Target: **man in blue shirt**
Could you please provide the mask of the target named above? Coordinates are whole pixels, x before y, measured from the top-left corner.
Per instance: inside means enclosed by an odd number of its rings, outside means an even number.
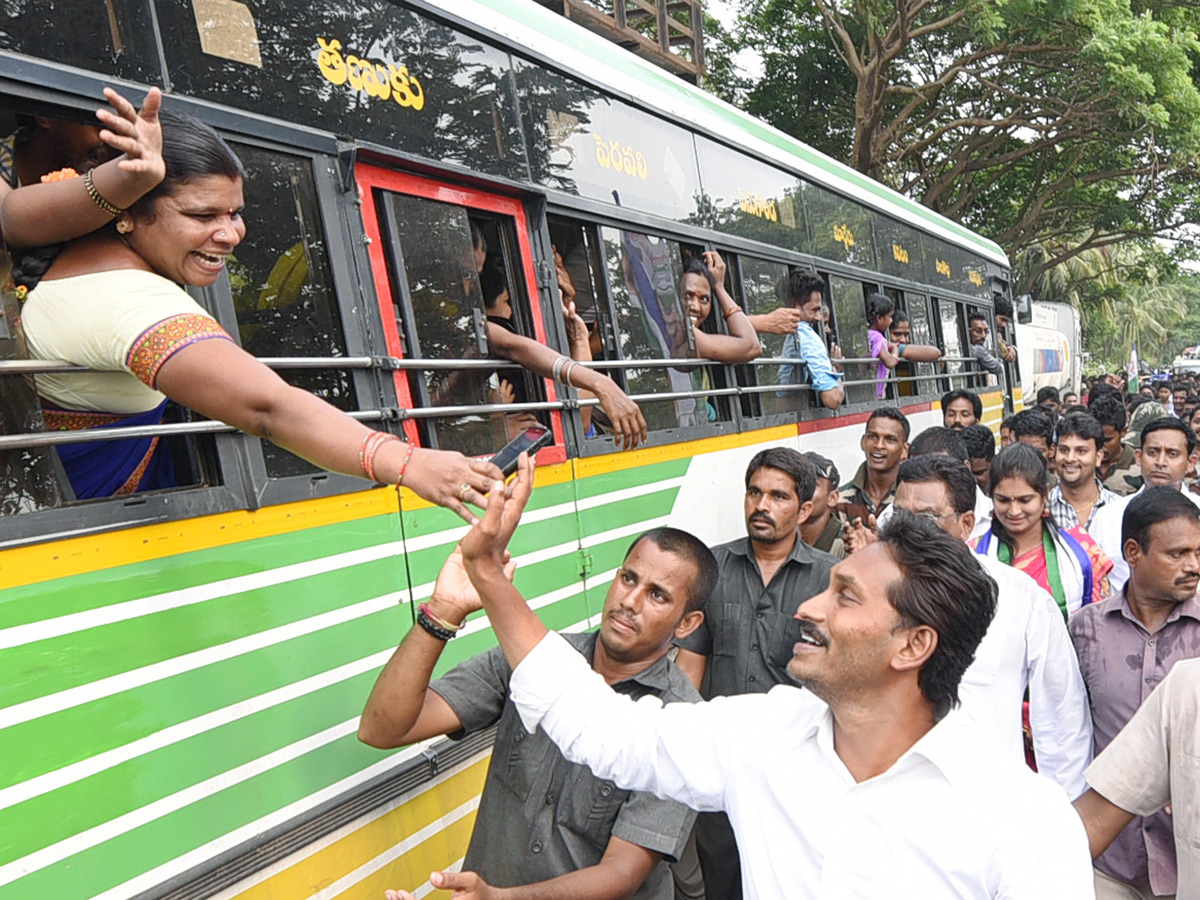
[[[781,356],[803,361],[797,365],[781,365],[779,371],[779,384],[799,383],[807,370],[809,382],[816,393],[821,405],[829,409],[836,409],[844,400],[844,390],[841,385],[842,373],[835,370],[823,340],[813,326],[821,319],[824,285],[823,279],[813,270],[798,269],[792,271],[781,285],[784,302],[798,309],[801,315],[801,320],[794,333],[786,336]]]

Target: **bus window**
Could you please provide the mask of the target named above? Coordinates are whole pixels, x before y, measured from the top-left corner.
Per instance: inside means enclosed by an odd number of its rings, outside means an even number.
[[[869,357],[868,324],[866,320],[864,287],[860,281],[836,275],[830,277],[830,284],[838,341],[845,358],[864,359]],[[873,381],[876,374],[877,363],[849,363],[844,365],[845,382]],[[873,382],[846,387],[846,402],[850,404],[875,401],[875,390]]]
[[[933,345],[937,343],[930,327],[927,297],[922,294],[906,291],[903,295],[903,307],[909,319],[909,343]],[[904,386],[907,390],[901,390],[902,395],[917,394],[933,394],[939,392],[937,381],[931,378],[924,379]],[[918,376],[934,375],[934,365],[930,363],[903,363]]]
[[[408,290],[409,311],[402,315],[410,358],[476,360],[489,356],[488,329],[490,323],[514,333],[531,333],[528,311],[522,301],[522,283],[515,279],[515,237],[512,221],[461,206],[404,194],[387,193],[385,199],[398,230],[392,244],[394,268],[402,271]],[[464,367],[454,370],[410,371],[411,392],[421,406],[467,406],[488,403],[522,403],[541,400],[540,389],[522,368],[499,365],[494,369]],[[487,454],[506,443],[508,433],[535,419],[530,413],[494,414],[472,412],[425,421],[427,445],[459,450],[469,455]]]
[[[615,315],[618,354],[622,360],[688,358],[694,355],[694,343],[679,295],[683,266],[682,249],[678,242],[642,233],[604,227],[602,232],[610,291]],[[688,372],[673,368],[652,367],[626,369],[626,377],[630,394],[697,392],[697,396],[677,398],[672,401],[641,403],[650,430],[697,426],[718,418],[720,406],[709,401],[700,392],[712,386],[712,376],[705,365]]]
[[[611,325],[606,328],[607,309],[603,299],[603,275],[599,261],[598,242],[593,227],[550,215],[548,222],[553,250],[557,254],[556,265],[560,262],[573,291],[576,310],[588,329],[592,359],[612,359]]]
[[[944,355],[952,360],[966,356],[966,341],[961,328],[965,323],[960,323],[960,309],[953,301],[938,299],[936,303],[937,308]],[[950,389],[967,388],[967,380],[962,376],[965,370],[964,363],[950,360],[946,365],[946,371],[952,376],[949,381]]]
[[[321,225],[311,161],[242,144],[235,148],[246,169],[245,194],[248,224],[247,235],[227,264],[240,341],[244,349],[258,357],[343,357],[348,355],[329,263],[326,241]],[[346,369],[278,369],[284,380],[318,396],[345,412],[358,409],[358,400],[350,374]],[[268,477],[276,478],[317,473],[321,469],[265,440],[262,445]]]
[[[745,311],[750,315],[767,315],[785,303],[781,298],[781,287],[788,277],[788,267],[784,264],[742,255],[738,260]],[[801,392],[795,392],[779,396],[772,392],[757,395],[757,404],[764,413],[794,412],[802,407]],[[782,358],[785,335],[760,332],[759,336],[764,348],[763,357]],[[779,370],[777,366],[763,365],[747,368],[755,374],[748,383],[763,385],[779,384]]]

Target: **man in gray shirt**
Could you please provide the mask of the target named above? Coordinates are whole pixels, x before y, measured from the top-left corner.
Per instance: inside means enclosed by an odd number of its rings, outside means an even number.
[[[713,549],[720,572],[714,591],[704,610],[706,620],[686,639],[679,641],[678,665],[701,687],[704,698],[766,692],[778,684],[794,684],[786,669],[802,631],[794,613],[798,604],[826,589],[836,557],[807,545],[800,537],[800,525],[812,514],[817,472],[812,462],[794,449],[776,447],[758,452],[747,468],[744,512],[748,536]],[[739,858],[731,827],[724,813],[704,813],[697,822],[696,841],[708,898],[734,900],[742,896]]]
[[[499,647],[463,663],[432,683],[428,681],[446,642],[481,603],[464,572],[457,548],[441,571],[429,602],[421,605],[417,621],[380,674],[360,721],[359,738],[374,747],[391,748],[441,735],[459,738],[498,724],[498,730],[474,828],[461,873],[443,872],[430,876],[434,888],[472,890],[489,896],[598,898],[615,896],[667,900],[674,895],[668,860],[678,859],[691,831],[696,814],[680,803],[617,788],[611,781],[597,778],[584,766],[568,763],[543,732],[530,735],[524,730],[508,695],[511,669]],[[696,628],[718,572],[710,551],[695,537],[678,529],[656,528],[635,540],[607,593],[599,633],[566,635],[568,640],[617,691],[639,698],[652,695],[666,702],[694,702],[700,698],[686,677],[666,656],[674,640],[683,638]]]
[[[973,313],[969,319],[969,336],[971,347],[971,354],[975,360],[983,369],[999,378],[1002,374],[1003,368],[1001,361],[988,350],[986,343],[990,329],[986,317],[981,313]]]

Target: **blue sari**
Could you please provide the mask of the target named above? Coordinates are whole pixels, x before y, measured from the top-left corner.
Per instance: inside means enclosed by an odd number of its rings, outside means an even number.
[[[59,445],[57,451],[77,500],[92,499],[178,486],[171,455],[160,444],[160,437],[145,437],[121,440],[97,441]],[[43,415],[48,430],[56,431],[153,425],[161,423],[167,402],[165,398],[157,407],[146,412],[128,415],[70,411],[43,406]]]

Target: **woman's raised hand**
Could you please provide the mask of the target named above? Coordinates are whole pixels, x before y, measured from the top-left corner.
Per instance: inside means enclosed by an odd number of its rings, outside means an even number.
[[[114,89],[105,87],[104,94],[113,109],[98,109],[96,115],[105,127],[100,132],[100,139],[125,155],[117,164],[121,171],[136,176],[155,187],[165,176],[165,166],[162,156],[162,131],[158,116],[162,103],[162,92],[156,87],[151,88],[144,100],[141,110],[136,110],[131,103]]]

